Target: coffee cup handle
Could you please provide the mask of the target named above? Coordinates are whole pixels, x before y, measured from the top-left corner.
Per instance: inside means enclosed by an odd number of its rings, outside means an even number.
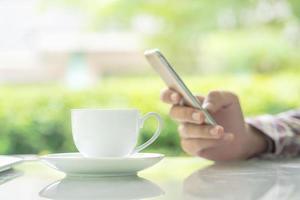
[[[141,151],[147,147],[151,144],[157,139],[160,134],[162,127],[162,120],[160,116],[156,113],[152,112],[150,112],[146,114],[140,119],[139,127],[142,128],[146,120],[150,117],[154,117],[158,121],[158,125],[156,130],[152,137],[147,141],[143,144],[139,146],[135,147],[133,153],[137,153]]]

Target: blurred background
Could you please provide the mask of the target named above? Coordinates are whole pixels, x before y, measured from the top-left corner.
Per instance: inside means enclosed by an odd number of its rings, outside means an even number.
[[[0,5],[0,154],[67,152],[76,150],[72,140],[70,121],[70,109],[87,107],[100,108],[114,107],[119,108],[136,107],[143,113],[153,111],[160,113],[164,120],[164,128],[160,137],[147,151],[164,153],[170,156],[184,155],[180,148],[176,124],[168,118],[168,107],[159,101],[160,92],[165,86],[147,63],[143,56],[143,51],[150,48],[159,48],[167,57],[194,93],[205,95],[211,89],[226,89],[237,93],[240,97],[245,115],[249,117],[267,113],[273,114],[300,106],[300,0],[222,0],[187,0],[183,1],[161,0],[50,0],[1,0]],[[139,140],[144,141],[150,137],[155,127],[154,121],[146,125]]]

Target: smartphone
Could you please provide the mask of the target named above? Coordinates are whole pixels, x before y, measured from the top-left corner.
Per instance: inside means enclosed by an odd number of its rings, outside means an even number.
[[[206,117],[205,122],[212,125],[216,125],[217,124],[213,117],[212,117],[206,109],[202,108],[201,102],[194,96],[170,64],[160,51],[157,49],[152,49],[150,50],[146,50],[144,54],[147,60],[150,64],[160,76],[169,88],[176,91],[182,96],[184,100],[184,104],[193,107],[202,111]]]

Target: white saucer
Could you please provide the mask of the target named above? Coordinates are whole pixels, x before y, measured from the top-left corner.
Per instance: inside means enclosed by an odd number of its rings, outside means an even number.
[[[49,154],[40,158],[49,166],[65,173],[69,176],[116,176],[133,175],[140,171],[145,169],[155,164],[161,160],[165,156],[161,154],[149,153],[140,153],[132,155],[128,157],[115,157],[93,158],[85,157],[78,153],[63,153],[59,154]]]

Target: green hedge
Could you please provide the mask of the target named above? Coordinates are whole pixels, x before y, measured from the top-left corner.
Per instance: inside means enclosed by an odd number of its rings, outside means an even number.
[[[159,101],[159,94],[164,85],[157,77],[112,77],[105,78],[95,87],[79,91],[72,91],[60,85],[24,85],[4,86],[0,87],[0,153],[5,154],[28,153],[40,153],[77,151],[72,141],[70,121],[70,109],[74,108],[91,107],[95,108],[112,107],[122,108],[127,107],[134,107],[140,109],[142,113],[153,111],[160,113],[164,121],[164,126],[163,131],[160,137],[147,151],[158,152],[162,152],[168,155],[178,155],[183,154],[180,148],[178,136],[176,132],[177,126],[168,116],[168,106]],[[248,76],[234,76],[202,77],[200,75],[197,77],[183,77],[195,93],[201,93],[205,94],[212,89],[225,89],[233,91],[240,95],[244,111],[248,115],[255,115],[263,113],[275,113],[300,106],[300,84],[298,75]],[[148,122],[142,132],[140,142],[144,141],[149,138],[154,130],[155,122]]]

